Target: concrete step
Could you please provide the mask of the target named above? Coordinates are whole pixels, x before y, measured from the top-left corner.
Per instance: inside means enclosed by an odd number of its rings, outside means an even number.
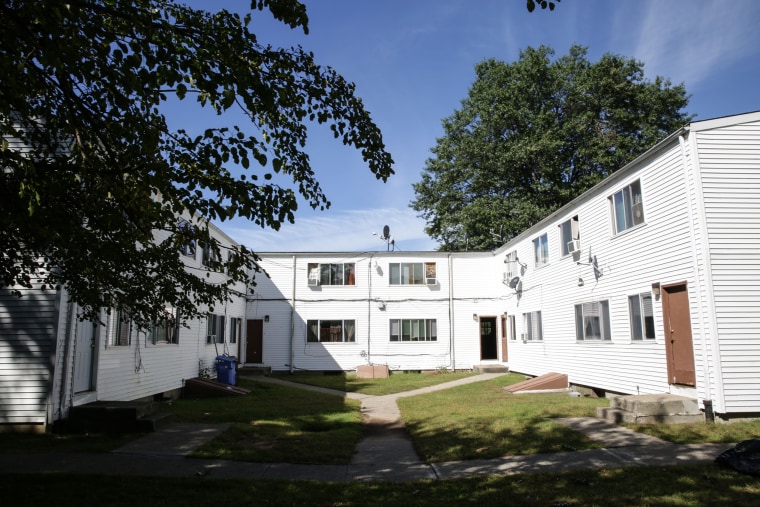
[[[483,365],[477,365],[473,366],[473,372],[481,374],[482,373],[509,373],[509,367],[504,365],[498,364],[485,364]]]
[[[647,394],[649,395],[609,396],[610,408],[597,408],[597,416],[612,422],[624,422],[646,424],[656,424],[660,423],[675,424],[699,422],[704,420],[704,416],[699,407],[696,399],[668,394]]]
[[[144,416],[136,421],[139,431],[148,433],[158,431],[176,422],[176,418],[173,414],[166,412],[157,412]]]

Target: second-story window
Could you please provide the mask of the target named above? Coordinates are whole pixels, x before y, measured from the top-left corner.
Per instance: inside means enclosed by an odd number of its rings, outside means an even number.
[[[613,222],[616,235],[617,234],[641,224],[644,222],[644,218],[643,201],[640,180],[636,180],[619,191],[613,194],[610,198],[612,204]]]
[[[389,281],[390,285],[435,285],[437,278],[436,266],[435,262],[413,262],[405,263],[389,263]]]
[[[308,263],[308,283],[313,286],[320,285],[355,285],[355,263],[327,263],[323,264],[313,263]]]
[[[548,263],[549,258],[548,235],[549,234],[545,233],[533,240],[535,263],[536,267],[542,266]]]

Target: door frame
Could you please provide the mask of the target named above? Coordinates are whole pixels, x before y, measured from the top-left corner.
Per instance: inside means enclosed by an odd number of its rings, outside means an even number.
[[[264,319],[246,319],[245,348],[245,363],[254,364],[263,364],[263,341]],[[257,344],[258,351],[254,351],[257,357],[252,357],[251,344],[251,340],[257,340]],[[259,328],[261,333],[256,333],[256,329],[251,327],[253,325]],[[259,361],[252,360],[254,359],[259,359]]]
[[[498,320],[496,316],[478,316],[478,326],[480,349],[480,360],[485,361],[499,360],[499,353],[497,320]],[[493,326],[493,343],[489,345],[489,349],[492,347],[494,357],[484,357],[483,337],[482,326],[485,320],[491,321]]]

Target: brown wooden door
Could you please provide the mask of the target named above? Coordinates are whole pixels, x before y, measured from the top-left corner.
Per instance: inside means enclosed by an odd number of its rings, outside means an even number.
[[[668,383],[695,386],[695,372],[692,334],[690,322],[689,301],[686,283],[682,283],[662,287],[662,300],[667,362]]]
[[[252,363],[259,364],[263,363],[263,320],[259,319],[247,320],[246,347],[246,363]]]
[[[481,360],[489,360],[498,359],[496,321],[496,317],[481,317],[480,322]]]

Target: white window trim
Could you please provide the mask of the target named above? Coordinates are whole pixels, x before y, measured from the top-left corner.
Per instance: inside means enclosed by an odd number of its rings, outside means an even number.
[[[657,343],[657,332],[656,325],[654,321],[654,299],[651,292],[644,292],[642,293],[629,295],[627,300],[628,302],[630,338],[632,343]],[[639,323],[641,327],[641,338],[635,338],[633,326],[634,324],[633,314],[631,306],[631,302],[632,298],[636,298],[639,306],[639,311],[640,319]],[[655,335],[651,338],[646,336],[646,329],[644,297],[648,297],[650,301],[651,318],[653,322],[651,327]]]
[[[437,336],[437,319],[423,318],[398,318],[394,319],[389,319],[389,343],[438,343]],[[415,322],[423,321],[425,329],[425,336],[423,339],[411,340],[413,339],[405,340],[403,338],[403,321]],[[394,333],[394,323],[396,326],[396,333]],[[397,336],[395,340],[392,337]]]
[[[307,319],[306,324],[306,345],[334,345],[357,344],[357,330],[356,319],[337,319],[335,318],[331,319]],[[341,324],[341,341],[321,341],[320,337],[321,325],[322,322],[331,322],[334,321],[339,321]],[[317,341],[309,341],[309,326],[311,322],[317,322]],[[353,323],[353,340],[347,340],[346,323],[350,323]]]
[[[548,233],[545,232],[532,240],[534,254],[534,267],[539,268],[548,264],[550,256],[548,241]],[[541,245],[544,244],[545,248]]]
[[[613,236],[618,236],[646,225],[644,207],[643,190],[640,179],[637,179],[620,188],[609,196],[609,201]],[[618,217],[615,198],[619,193],[623,200],[624,212],[630,213],[631,225],[626,227],[618,231]],[[638,210],[641,214],[641,218],[635,219],[636,206],[640,207]],[[636,185],[638,186],[639,194],[634,194],[632,189]],[[627,195],[630,206],[625,208],[626,200]],[[641,199],[636,202],[636,195]]]
[[[414,262],[392,262],[388,264],[388,285],[393,287],[404,286],[409,286],[422,287],[437,284],[437,264],[433,261],[416,261]],[[409,265],[420,265],[421,278],[419,283],[402,283],[402,267]],[[398,266],[398,283],[393,283],[393,280],[391,276],[392,270],[392,266]],[[435,280],[435,283],[428,283],[428,279]],[[412,268],[412,273],[414,273],[414,268]]]
[[[609,299],[603,299],[601,300],[590,301],[574,304],[574,318],[576,329],[576,341],[579,343],[612,343],[612,329],[610,317]],[[586,333],[587,329],[586,314],[587,309],[590,314],[593,310],[592,305],[596,305],[596,310],[599,314],[599,338],[593,337],[588,337]]]
[[[534,311],[523,313],[523,324],[521,336],[521,340],[525,343],[538,342],[543,342],[543,333],[542,312],[540,311]],[[536,333],[538,336],[534,336]]]

